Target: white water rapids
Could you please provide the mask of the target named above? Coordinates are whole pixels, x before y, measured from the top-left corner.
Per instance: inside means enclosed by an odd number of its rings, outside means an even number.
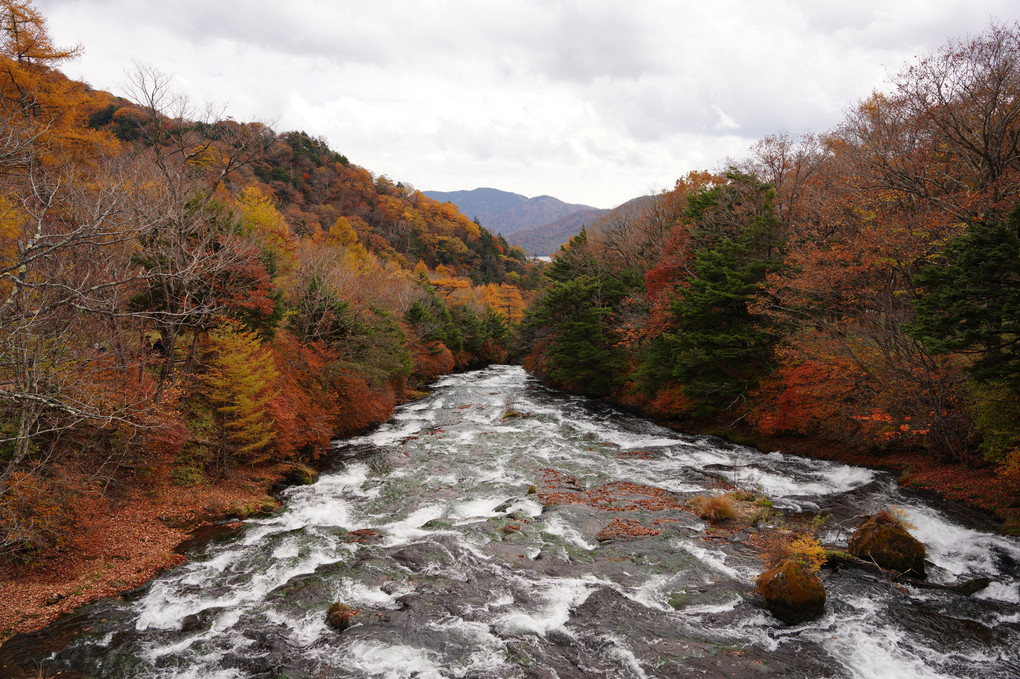
[[[240,533],[200,551],[189,563],[162,575],[137,599],[106,601],[87,612],[80,637],[39,664],[60,676],[237,678],[246,677],[746,677],[1020,677],[1020,541],[994,534],[980,516],[896,487],[893,477],[869,470],[739,447],[710,438],[685,436],[590,401],[546,389],[517,367],[498,366],[439,380],[430,396],[401,407],[392,419],[368,435],[337,444],[338,465],[312,485],[288,489],[285,509],[268,518],[251,520]],[[542,505],[528,487],[540,484],[545,468],[573,477],[583,489],[623,481],[661,488],[679,500],[717,489],[721,480],[757,488],[784,511],[833,514],[821,530],[822,541],[845,544],[851,517],[891,505],[900,506],[928,549],[930,579],[945,583],[987,575],[995,582],[974,597],[903,587],[863,572],[825,571],[827,614],[813,622],[787,628],[765,610],[752,582],[761,565],[742,535],[707,540],[705,524],[686,512],[642,510],[614,513],[582,505]],[[659,535],[599,542],[594,536],[615,517],[659,528]],[[326,608],[335,600],[364,611],[342,634],[326,623]],[[528,417],[503,418],[508,406]]]

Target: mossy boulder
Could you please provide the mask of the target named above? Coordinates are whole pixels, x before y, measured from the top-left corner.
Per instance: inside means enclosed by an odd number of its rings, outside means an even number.
[[[286,482],[292,485],[310,485],[318,479],[319,473],[314,469],[306,465],[298,463],[292,463],[287,467],[283,473],[283,477]]]
[[[871,561],[883,568],[896,571],[905,575],[921,579],[926,579],[925,564],[926,551],[924,545],[908,533],[899,522],[882,520],[881,516],[871,516],[855,532],[849,541],[848,550],[853,556],[866,561]]]
[[[826,600],[826,593],[823,585],[819,578],[797,562],[788,559],[759,576],[757,580],[758,587],[764,598],[768,610],[777,618],[787,624],[796,624],[814,619],[823,614]]]
[[[266,516],[271,514],[275,511],[280,508],[280,503],[271,497],[265,496],[244,502],[240,501],[233,503],[225,510],[223,518],[236,518],[241,520],[245,520],[253,516]]]
[[[269,493],[275,495],[288,487],[296,485],[309,485],[313,483],[318,479],[319,473],[314,469],[306,465],[298,463],[285,463],[277,466],[275,473],[276,479],[271,483]]]

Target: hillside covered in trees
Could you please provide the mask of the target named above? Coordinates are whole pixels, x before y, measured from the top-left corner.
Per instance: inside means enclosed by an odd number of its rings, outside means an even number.
[[[198,487],[252,465],[309,462],[323,455],[331,439],[355,433],[388,417],[395,404],[442,373],[503,359],[510,330],[543,277],[523,253],[445,204],[353,164],[324,142],[303,132],[277,133],[262,124],[205,118],[174,92],[170,78],[142,67],[134,72],[128,100],[65,78],[57,68],[81,49],[53,46],[38,10],[27,0],[0,3],[0,375],[0,560],[23,559],[66,545],[102,498],[160,486]]]
[[[764,137],[747,158],[722,172],[692,172],[637,213],[612,215],[564,245],[549,270],[550,286],[529,310],[520,341],[526,366],[566,389],[613,400],[700,430],[768,436],[804,436],[895,460],[904,457],[972,467],[989,465],[999,471],[998,487],[960,487],[969,500],[1003,506],[1020,496],[1020,69],[1020,26],[992,26],[975,39],[949,42],[942,49],[911,64],[881,90],[855,106],[835,128],[823,133]]]

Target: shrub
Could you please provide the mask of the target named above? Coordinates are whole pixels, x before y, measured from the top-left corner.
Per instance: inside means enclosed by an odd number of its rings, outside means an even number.
[[[732,519],[736,516],[733,496],[729,494],[722,495],[696,496],[689,501],[695,512],[699,517],[713,524]]]
[[[1006,483],[1008,491],[1015,497],[1020,498],[1020,447],[1007,453],[1003,461],[996,469],[997,475]]]
[[[797,537],[790,543],[789,558],[802,566],[810,573],[816,573],[826,561],[826,553],[816,536],[803,534]]]
[[[170,479],[173,484],[182,487],[192,487],[200,485],[206,481],[204,472],[201,467],[190,465],[182,465],[173,468],[170,472]]]
[[[336,601],[328,607],[327,614],[327,622],[339,631],[343,631],[352,625],[361,610]]]
[[[906,512],[901,508],[894,505],[880,510],[874,516],[878,524],[898,526],[904,529],[915,529],[916,527],[906,519]]]
[[[44,550],[62,546],[70,523],[70,507],[56,486],[46,478],[28,472],[14,472],[0,489],[0,555],[26,560]]]

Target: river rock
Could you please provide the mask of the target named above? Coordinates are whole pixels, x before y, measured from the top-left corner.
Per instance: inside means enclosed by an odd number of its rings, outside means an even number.
[[[883,521],[879,516],[872,516],[855,531],[848,544],[848,551],[854,556],[863,560],[872,561],[882,568],[893,570],[912,577],[926,579],[925,560],[926,551],[924,545],[908,533],[904,527],[896,522]]]
[[[788,624],[795,624],[817,618],[823,613],[826,599],[826,592],[819,578],[794,561],[787,559],[775,567],[760,575],[757,580],[758,587],[765,599],[766,607],[775,617]]]
[[[339,602],[330,605],[327,612],[327,621],[336,629],[342,632],[357,622],[359,617],[362,617],[363,611]]]
[[[288,463],[277,468],[277,477],[270,487],[269,493],[275,496],[288,487],[296,485],[309,485],[313,483],[318,479],[319,473],[314,469],[306,465],[295,463]]]

